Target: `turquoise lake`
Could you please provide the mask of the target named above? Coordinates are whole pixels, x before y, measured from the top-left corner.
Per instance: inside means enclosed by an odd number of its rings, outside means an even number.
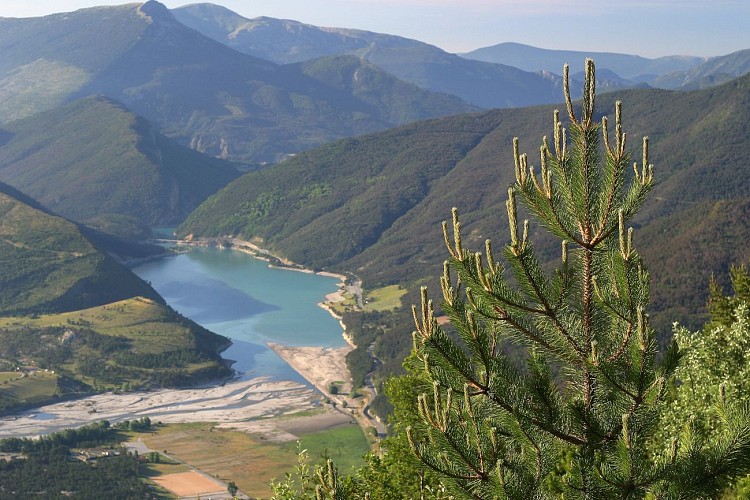
[[[265,345],[267,341],[293,346],[312,346],[335,347],[344,345],[341,326],[331,315],[317,305],[330,293],[336,291],[338,280],[334,278],[268,267],[268,263],[241,252],[223,249],[195,247],[188,252],[143,263],[133,268],[135,273],[154,287],[174,309],[212,331],[231,338],[234,344],[221,355],[235,361],[233,368],[251,377],[268,376],[275,379],[305,381]]]

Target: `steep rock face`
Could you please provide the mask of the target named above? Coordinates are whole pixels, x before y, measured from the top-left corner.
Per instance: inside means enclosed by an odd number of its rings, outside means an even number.
[[[134,114],[118,103],[106,97],[89,97],[38,115],[6,125],[4,143],[0,142],[0,179],[30,195],[50,209],[72,219],[82,222],[109,216],[127,216],[144,225],[167,225],[179,222],[202,201],[240,174],[229,162],[205,156],[180,146],[157,132],[147,120]]]

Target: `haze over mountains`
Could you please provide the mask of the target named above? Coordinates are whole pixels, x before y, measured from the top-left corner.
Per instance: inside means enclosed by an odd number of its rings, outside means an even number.
[[[270,163],[338,138],[375,131],[416,120],[495,107],[515,107],[559,101],[561,59],[582,60],[581,54],[516,46],[516,58],[530,63],[546,57],[556,64],[523,66],[536,72],[524,71],[510,65],[467,59],[424,43],[395,36],[341,28],[321,28],[292,21],[267,18],[247,19],[217,5],[197,4],[170,11],[157,2],[93,8],[39,18],[0,20],[0,115],[5,123],[93,94],[107,95],[153,123],[159,132],[196,151],[249,164]],[[675,70],[688,70],[699,58],[671,57],[654,60],[615,54],[602,54],[605,63],[600,64],[601,88],[635,85],[648,75],[663,76]],[[734,72],[707,68],[699,74],[702,81],[709,81],[713,70],[737,75],[745,58],[734,62]],[[536,55],[526,57],[519,47]],[[616,73],[606,77],[605,68]]]
[[[514,66],[527,71],[546,71],[559,72],[564,64],[568,63],[572,74],[583,71],[585,58],[591,58],[596,61],[599,73],[605,68],[626,79],[641,83],[653,81],[658,76],[680,71],[684,71],[698,64],[705,62],[705,58],[690,56],[669,56],[652,59],[627,54],[544,49],[512,42],[506,42],[465,53],[461,56],[471,59]]]
[[[262,17],[248,19],[218,5],[203,3],[185,6],[172,10],[177,19],[207,36],[241,52],[282,64],[304,61],[324,56],[349,54],[364,58],[400,78],[428,89],[454,94],[475,105],[486,108],[503,108],[557,102],[560,94],[559,76],[565,63],[569,63],[574,80],[582,81],[583,61],[588,57],[594,58],[598,65],[598,78],[606,81],[608,87],[625,87],[645,84],[661,88],[697,88],[684,73],[703,74],[704,86],[721,83],[745,73],[750,69],[750,55],[741,52],[728,56],[733,61],[727,64],[722,57],[708,59],[686,55],[666,56],[652,59],[626,54],[545,49],[509,42],[474,50],[459,57],[425,43],[396,36],[351,29],[314,26],[293,21]],[[727,76],[712,80],[704,76],[722,74]]]
[[[0,50],[4,54],[0,66],[0,113],[4,121],[25,117],[79,97],[101,94],[117,100],[154,123],[161,132],[180,143],[205,153],[248,163],[273,162],[285,155],[316,146],[332,139],[386,128],[403,122],[390,121],[390,116],[399,115],[411,120],[469,111],[475,109],[452,95],[432,96],[430,109],[409,110],[409,103],[424,98],[426,92],[415,87],[403,88],[390,107],[403,106],[404,111],[385,110],[353,95],[350,99],[342,98],[342,89],[327,85],[302,73],[300,67],[282,66],[232,50],[179,23],[163,5],[150,1],[142,5],[133,4],[80,10],[72,13],[27,19],[0,19]],[[410,91],[416,94],[410,99],[403,96]]]
[[[0,256],[14,263],[14,271],[0,273],[4,314],[17,314],[84,306],[141,295],[161,300],[106,254],[127,244],[54,214],[118,235],[143,238],[147,226],[182,223],[181,233],[197,236],[242,236],[308,266],[351,272],[364,278],[365,288],[396,283],[411,290],[434,282],[444,256],[439,224],[456,204],[462,213],[468,245],[478,249],[489,236],[501,245],[506,239],[505,189],[512,181],[510,141],[520,135],[525,151],[535,151],[542,136],[550,133],[551,108],[562,99],[559,72],[570,61],[573,80],[585,56],[595,56],[599,88],[613,91],[599,98],[599,111],[611,114],[615,98],[625,101],[625,126],[634,148],[640,135],[649,134],[658,187],[640,215],[636,243],[653,272],[653,313],[664,333],[675,319],[695,327],[701,323],[709,275],[725,278],[728,265],[750,257],[742,242],[750,236],[750,183],[742,173],[750,163],[744,111],[750,108],[749,76],[734,79],[750,70],[750,50],[710,59],[682,56],[648,59],[630,55],[547,50],[515,44],[502,44],[459,56],[421,42],[390,35],[340,28],[325,28],[264,17],[249,20],[217,5],[197,4],[170,11],[156,1],[100,8],[29,19],[0,19],[0,179],[26,194],[2,185]],[[391,360],[398,364],[409,335],[392,327],[375,351],[392,341]],[[673,91],[641,88],[655,85],[683,90]]]
[[[711,58],[701,64],[693,66],[685,70],[667,74],[658,78],[653,82],[654,86],[662,88],[677,88],[688,90],[711,87],[746,74],[750,71],[750,48],[722,56]]]
[[[173,10],[175,17],[185,24],[222,43],[239,51],[281,64],[299,62],[325,56],[347,54],[363,58],[401,79],[431,90],[456,95],[468,102],[483,108],[514,107],[553,102],[560,96],[559,80],[528,72],[509,66],[467,60],[425,43],[396,36],[342,28],[322,28],[293,21],[268,18],[247,19],[222,7],[211,4],[195,4]]]

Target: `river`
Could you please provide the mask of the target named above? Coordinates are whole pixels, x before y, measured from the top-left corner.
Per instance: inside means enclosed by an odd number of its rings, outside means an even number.
[[[266,341],[292,346],[309,346],[336,347],[344,345],[341,326],[330,314],[317,305],[328,294],[337,290],[338,279],[319,275],[269,267],[267,262],[238,251],[216,248],[194,247],[187,252],[146,262],[133,268],[135,273],[154,287],[174,309],[210,330],[230,338],[234,344],[223,353],[223,357],[236,361],[233,368],[251,377],[266,376],[278,380],[304,381],[301,377],[266,346]]]

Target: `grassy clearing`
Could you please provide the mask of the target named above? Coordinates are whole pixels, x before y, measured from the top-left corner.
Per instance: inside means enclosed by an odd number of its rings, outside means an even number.
[[[21,374],[17,372],[13,371],[14,372],[0,372],[0,384],[4,383],[5,382],[14,380],[21,377]]]
[[[331,302],[327,303],[327,304],[335,314],[341,315],[345,312],[357,309],[357,304],[355,300],[354,296],[348,293],[343,293],[344,300],[339,302]]]
[[[397,284],[373,290],[367,293],[365,299],[365,305],[364,309],[367,311],[391,311],[400,307],[401,307],[401,298],[408,292]]]
[[[0,383],[0,395],[10,398],[22,404],[37,404],[49,400],[57,391],[57,375],[49,372],[37,371],[22,378],[18,378]]]
[[[281,480],[285,473],[293,471],[297,461],[297,442],[277,443],[267,442],[239,431],[216,429],[211,423],[193,423],[188,424],[171,424],[159,427],[155,433],[134,434],[134,439],[141,437],[150,449],[160,450],[224,481],[234,481],[240,489],[252,497],[269,497],[271,492],[269,484],[274,479]],[[300,439],[302,449],[306,449],[313,462],[317,462],[324,453],[335,459],[342,473],[346,473],[354,466],[362,463],[361,457],[370,450],[363,433],[358,426],[352,425],[303,435]]]
[[[127,337],[132,340],[140,352],[155,353],[176,349],[190,347],[192,336],[186,327],[169,321],[168,312],[165,307],[149,299],[137,297],[110,304],[78,311],[34,317],[14,317],[0,318],[0,328],[27,326],[37,328],[56,326],[84,326],[104,335]]]
[[[363,465],[362,457],[371,450],[369,444],[362,430],[358,425],[347,425],[328,430],[301,435],[299,442],[301,449],[306,449],[309,456],[315,462],[325,456],[332,458],[335,462],[341,474],[348,474],[355,467]],[[292,442],[281,445],[296,454],[297,444]]]
[[[401,299],[408,292],[397,285],[392,285],[373,290],[366,293],[364,307],[364,311],[392,311],[402,306]],[[345,312],[357,309],[357,304],[354,296],[348,293],[343,293],[344,300],[339,302],[334,302],[326,304],[335,312],[340,315]]]
[[[139,470],[139,474],[144,477],[149,478],[158,477],[164,475],[176,473],[187,472],[191,470],[187,465],[176,463],[149,463],[141,466]]]

